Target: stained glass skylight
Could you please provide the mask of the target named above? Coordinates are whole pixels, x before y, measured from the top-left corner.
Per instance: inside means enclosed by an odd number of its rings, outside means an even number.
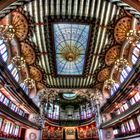
[[[60,24],[55,24],[53,25],[54,29],[54,42],[56,54],[56,58],[57,74],[60,75],[82,75],[83,73],[85,59],[85,55],[87,48],[88,39],[89,33],[89,25],[77,24],[66,24],[58,23]]]

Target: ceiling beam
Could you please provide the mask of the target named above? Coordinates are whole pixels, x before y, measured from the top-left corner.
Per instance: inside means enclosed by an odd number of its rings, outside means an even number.
[[[3,0],[1,1],[0,2],[0,11],[7,7],[13,3],[17,1],[15,0]]]
[[[140,12],[140,0],[121,0],[126,3],[135,9],[139,12]]]

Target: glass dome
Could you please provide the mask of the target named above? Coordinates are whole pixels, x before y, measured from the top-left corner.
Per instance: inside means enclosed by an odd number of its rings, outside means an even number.
[[[71,100],[75,99],[77,95],[74,93],[63,93],[63,98],[68,99],[66,100]]]

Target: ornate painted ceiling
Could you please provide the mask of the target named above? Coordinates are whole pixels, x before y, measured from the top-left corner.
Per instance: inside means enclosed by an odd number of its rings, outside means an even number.
[[[13,24],[14,31],[18,41],[14,40],[11,44],[14,46],[18,46],[19,50],[18,51],[13,47],[11,47],[12,51],[11,58],[15,56],[15,53],[22,56],[25,59],[28,72],[23,68],[20,72],[20,78],[23,79],[28,75],[35,81],[37,90],[45,88],[84,88],[98,88],[102,90],[104,82],[109,79],[113,64],[121,56],[123,42],[124,42],[131,27],[133,16],[139,18],[139,13],[134,9],[122,2],[113,0],[111,2],[107,0],[43,0],[26,1],[19,0],[8,7],[0,11],[1,23],[5,25],[5,22]],[[118,71],[113,71],[113,76],[116,81],[118,80]],[[124,58],[127,58],[128,49],[126,49],[123,54]],[[2,18],[9,13],[6,20]]]

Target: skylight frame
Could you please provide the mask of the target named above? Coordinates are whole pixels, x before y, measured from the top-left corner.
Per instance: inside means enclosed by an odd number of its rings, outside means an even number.
[[[54,42],[56,67],[57,75],[64,76],[79,76],[83,75],[84,71],[84,69],[86,61],[86,55],[88,50],[88,46],[90,30],[90,25],[88,24],[70,23],[64,22],[53,23],[54,37]],[[65,45],[71,45],[72,42],[75,46],[76,45],[77,50],[81,50],[80,54],[78,59],[72,62],[70,62],[61,57],[63,55],[59,53],[61,53],[60,49],[64,50],[65,49]],[[76,36],[76,41],[73,34],[71,34],[71,32],[74,32],[75,30],[77,31]],[[63,31],[70,31],[70,37],[67,37],[68,34]],[[56,38],[56,36],[62,38],[62,41],[60,38]],[[77,46],[78,44],[78,48]],[[83,40],[84,39],[86,40]]]

